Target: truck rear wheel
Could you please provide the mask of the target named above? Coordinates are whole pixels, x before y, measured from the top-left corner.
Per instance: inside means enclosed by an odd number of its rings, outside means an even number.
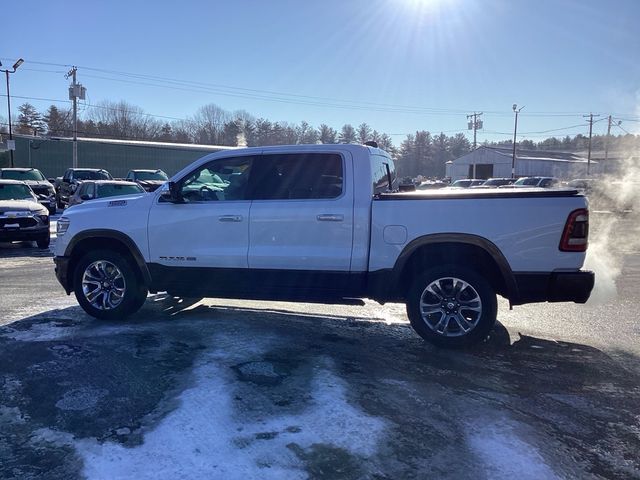
[[[411,325],[418,334],[426,340],[438,346],[448,348],[458,348],[472,345],[485,339],[495,324],[497,313],[497,302],[495,292],[487,280],[473,270],[457,265],[442,265],[428,270],[417,276],[414,280],[408,294],[406,308]]]
[[[77,300],[86,313],[96,318],[110,320],[122,319],[138,310],[143,304],[147,295],[147,287],[141,282],[128,259],[118,252],[107,250],[99,250],[88,253],[82,257],[75,268],[74,277],[74,292]]]

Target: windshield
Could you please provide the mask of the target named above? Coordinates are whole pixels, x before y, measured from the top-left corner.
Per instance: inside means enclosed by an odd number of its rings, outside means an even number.
[[[0,178],[5,179],[9,179],[23,181],[27,180],[36,181],[42,181],[46,179],[39,170],[35,169],[31,169],[29,170],[2,170],[0,173]]]
[[[515,185],[519,185],[534,186],[538,185],[540,179],[536,178],[521,178],[515,182]]]
[[[471,184],[471,180],[457,180],[450,186],[457,187],[467,187]]]
[[[27,185],[19,184],[0,184],[0,200],[36,200],[31,190]]]
[[[117,196],[135,194],[144,193],[144,190],[138,185],[133,183],[128,185],[120,184],[106,184],[98,185],[97,192],[97,197],[100,198]]]
[[[157,180],[165,181],[169,179],[166,174],[162,171],[157,171],[155,172],[135,172],[135,179],[140,181]]]
[[[75,180],[108,180],[112,179],[111,175],[106,171],[102,170],[98,171],[90,170],[76,170],[73,175]]]
[[[506,185],[511,183],[511,180],[507,179],[491,179],[486,181],[483,185],[486,186],[497,186]]]

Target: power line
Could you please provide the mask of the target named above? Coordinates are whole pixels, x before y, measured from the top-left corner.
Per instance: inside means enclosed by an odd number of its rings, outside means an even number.
[[[153,75],[135,73],[84,66],[78,66],[82,69],[112,75],[125,77],[129,80],[85,74],[85,76],[109,81],[113,81],[202,93],[210,93],[218,95],[294,104],[331,108],[367,110],[397,113],[408,113],[424,115],[446,115],[457,116],[466,115],[467,109],[452,109],[429,107],[420,107],[363,101],[358,102],[328,97],[296,94],[267,90],[246,88],[226,85],[184,80]],[[555,112],[533,111],[527,112],[527,116],[552,117],[576,117],[583,114],[579,112]],[[485,114],[493,116],[511,116],[509,111],[484,110]],[[69,64],[62,64],[29,60],[30,63],[48,66],[69,67]],[[639,118],[628,114],[616,114],[616,116],[623,116]]]

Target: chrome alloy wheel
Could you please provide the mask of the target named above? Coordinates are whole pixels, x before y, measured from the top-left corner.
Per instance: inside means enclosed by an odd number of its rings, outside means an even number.
[[[463,280],[453,277],[444,277],[433,281],[424,289],[420,298],[420,312],[423,321],[431,330],[440,335],[448,337],[454,337],[466,335],[477,326],[482,314],[482,303],[479,295],[475,288]]]
[[[85,299],[95,308],[101,310],[109,310],[114,309],[120,305],[124,298],[126,290],[126,283],[123,274],[116,265],[109,261],[103,260],[98,260],[87,266],[83,274],[82,281],[82,289]]]

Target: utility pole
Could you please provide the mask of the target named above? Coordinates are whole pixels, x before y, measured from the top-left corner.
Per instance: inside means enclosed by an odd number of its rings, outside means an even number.
[[[468,129],[473,131],[473,150],[477,148],[476,133],[478,129],[482,129],[483,125],[482,120],[478,120],[478,117],[482,115],[482,112],[479,113],[475,112],[472,114],[467,115],[467,119],[474,119],[468,122]],[[476,177],[476,165],[474,162],[473,167],[473,179],[477,178]]]
[[[9,140],[12,145],[8,145],[10,153],[10,167],[14,168],[14,152],[15,146],[13,143],[12,131],[11,114],[10,99],[9,76],[10,73],[15,73],[16,71],[24,61],[21,57],[13,64],[12,70],[6,69],[0,70],[5,72],[6,78],[7,101],[8,113]],[[0,67],[2,64],[0,61]]]
[[[64,76],[67,78],[72,77],[72,84],[69,88],[69,99],[73,101],[73,160],[72,164],[73,168],[78,168],[77,149],[77,99],[79,98],[85,100],[86,90],[82,85],[77,83],[77,67],[73,66],[71,70]]]
[[[590,119],[588,120],[589,126],[589,132],[588,153],[587,172],[587,176],[590,175],[591,150],[592,148],[592,134],[593,120],[594,116],[601,116],[599,115],[595,115],[592,113],[588,114],[590,115],[584,115],[583,117],[587,117]]]
[[[513,142],[512,165],[511,178],[515,178],[515,170],[516,150],[516,139],[517,133],[518,115],[520,111],[525,107],[523,106],[517,109],[517,104],[513,104],[512,108],[515,114],[515,118],[514,133]]]
[[[473,130],[473,148],[475,151],[477,144],[476,137],[476,133],[478,129],[483,129],[483,121],[478,119],[479,116],[483,115],[483,112],[475,113],[467,115],[467,119],[473,118],[473,120],[468,122],[468,130]]]
[[[612,125],[612,117],[610,114],[608,117],[608,122],[607,133],[605,141],[605,151],[604,164],[603,169],[606,170],[608,166],[608,155],[610,139],[610,132]],[[622,122],[618,120],[615,124],[619,126]],[[602,172],[605,173],[607,172]]]

